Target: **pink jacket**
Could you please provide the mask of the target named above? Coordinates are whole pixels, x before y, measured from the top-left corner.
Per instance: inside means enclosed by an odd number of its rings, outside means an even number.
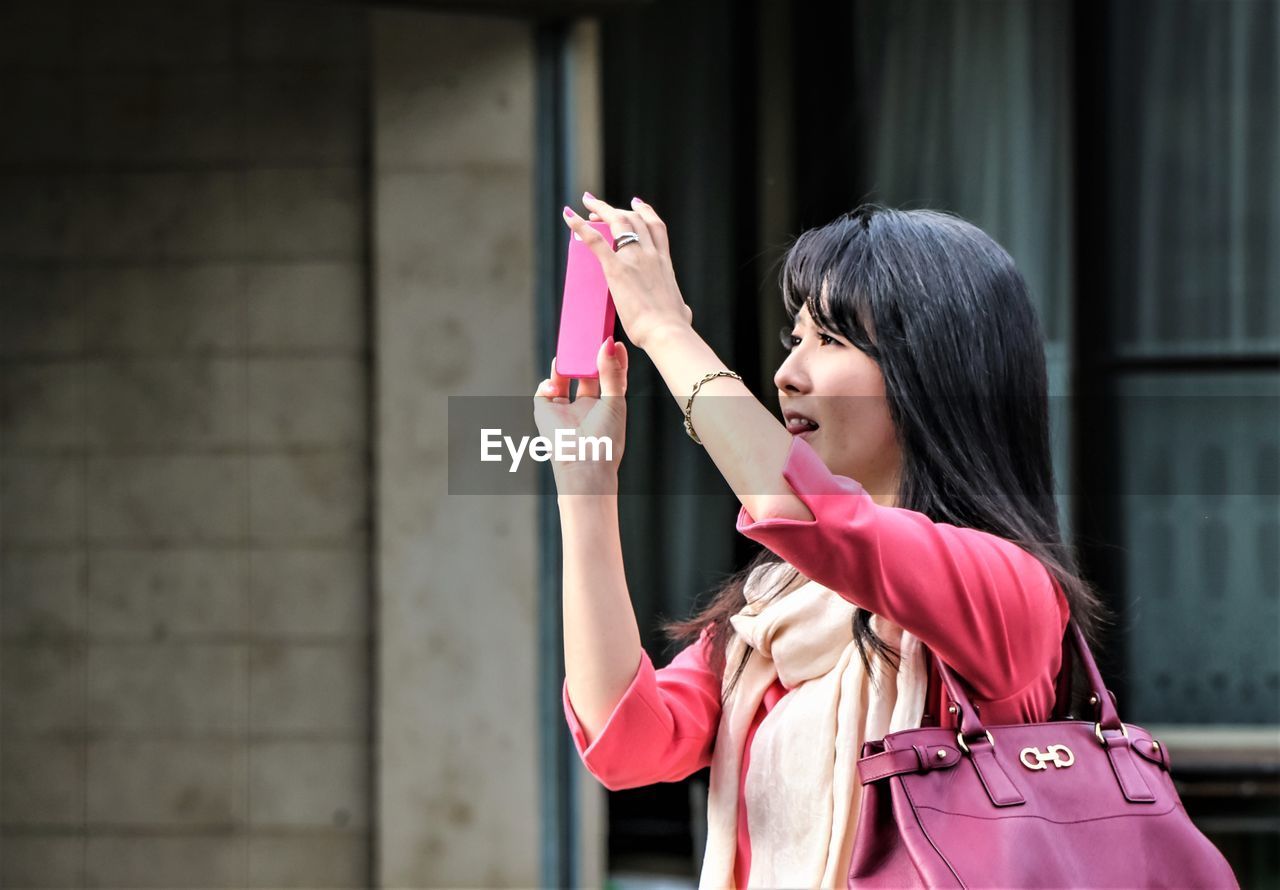
[[[890,620],[916,636],[972,687],[984,721],[994,725],[1047,720],[1053,708],[1062,641],[1069,613],[1065,596],[1037,558],[1010,541],[981,531],[936,522],[913,510],[878,506],[856,480],[832,474],[808,442],[795,437],[782,476],[815,516],[811,521],[777,518],[754,521],[744,506],[738,514],[736,529],[787,561],[804,575],[856,604]],[[710,670],[707,632],[659,670],[643,650],[636,675],[596,739],[589,743],[563,684],[562,695],[565,716],[578,753],[589,771],[609,790],[618,790],[680,780],[709,765],[720,716],[720,677]],[[753,735],[766,714],[788,690],[778,680],[768,692],[749,730],[740,779],[736,886],[746,887],[750,856],[744,788]],[[938,682],[938,698],[929,704],[929,712],[943,715],[942,725],[955,725],[944,709],[945,688]]]

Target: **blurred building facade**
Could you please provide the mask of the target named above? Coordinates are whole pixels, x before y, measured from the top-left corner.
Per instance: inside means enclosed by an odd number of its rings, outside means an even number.
[[[553,498],[449,496],[447,396],[530,395],[552,358],[564,240],[558,209],[588,188],[618,204],[639,193],[669,220],[677,273],[703,336],[770,404],[781,313],[773,267],[790,237],[865,200],[949,209],[977,223],[1008,248],[1029,280],[1049,345],[1062,525],[1080,540],[1089,573],[1124,619],[1100,658],[1126,719],[1153,729],[1171,748],[1183,801],[1251,886],[1280,877],[1280,690],[1276,395],[1280,392],[1280,133],[1280,12],[1272,2],[847,2],[484,2],[367,4],[287,0],[204,0],[190,4],[61,0],[0,10],[0,196],[0,887],[281,887],[598,886],[609,872],[697,875],[706,778],[607,793],[577,763],[560,711],[559,527]],[[661,664],[674,654],[655,630],[747,557],[730,495],[623,502],[624,551],[645,645]],[[672,413],[649,416],[644,402],[631,417],[625,474],[675,481],[708,471]],[[635,362],[632,391],[660,391],[652,367]]]
[[[453,17],[355,4],[234,0],[185,3],[7,3],[0,15],[0,64],[6,73],[0,158],[0,352],[2,359],[0,749],[0,886],[9,887],[209,887],[526,886],[539,884],[537,724],[534,505],[446,502],[444,393],[495,389],[532,375],[531,210],[535,72],[531,23],[517,19]],[[502,559],[486,559],[476,539],[503,541]],[[520,344],[490,358],[487,342]]]

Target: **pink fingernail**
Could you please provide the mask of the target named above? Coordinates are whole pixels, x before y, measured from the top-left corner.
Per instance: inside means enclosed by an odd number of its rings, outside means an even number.
[[[645,203],[638,197],[634,197],[630,200],[633,205],[641,204]]]
[[[584,197],[589,200],[595,200],[595,196],[588,191],[584,191]]]
[[[615,343],[614,339],[611,335],[606,341],[606,353],[612,358],[615,354]]]
[[[571,217],[577,216],[576,215],[573,210],[566,204],[563,209],[564,216]]]

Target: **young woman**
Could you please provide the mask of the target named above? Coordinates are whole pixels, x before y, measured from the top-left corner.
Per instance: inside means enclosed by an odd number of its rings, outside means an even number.
[[[789,354],[774,376],[785,424],[777,420],[697,334],[673,273],[665,225],[650,205],[636,198],[627,211],[585,194],[591,218],[609,222],[616,250],[567,206],[565,221],[600,257],[625,333],[653,361],[685,415],[687,432],[705,448],[741,502],[736,529],[765,547],[696,617],[665,628],[686,647],[659,671],[642,647],[624,575],[615,496],[625,430],[628,350],[610,337],[598,354],[599,380],[579,380],[575,400],[554,366],[533,400],[542,433],[565,427],[614,440],[612,461],[553,463],[563,534],[565,664],[564,711],[578,752],[593,775],[612,790],[680,779],[711,765],[706,848],[699,886],[845,886],[861,794],[854,767],[862,741],[927,723],[955,726],[929,653],[956,671],[989,724],[1040,722],[1069,710],[1055,688],[1068,616],[1092,643],[1111,615],[1085,580],[1059,530],[1050,452],[1047,383],[1042,336],[1024,281],[1008,254],[980,229],[948,213],[866,205],[798,238],[785,256],[780,285],[791,324],[781,332]]]

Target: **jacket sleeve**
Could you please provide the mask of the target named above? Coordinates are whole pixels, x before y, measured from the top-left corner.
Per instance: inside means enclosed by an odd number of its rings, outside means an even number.
[[[709,764],[720,715],[720,678],[709,669],[709,633],[705,630],[698,640],[679,652],[668,666],[656,670],[648,653],[642,650],[636,675],[598,735],[590,744],[569,698],[567,680],[561,685],[564,712],[577,752],[590,773],[610,790],[622,790],[656,783],[678,781]]]
[[[935,522],[921,512],[878,505],[856,480],[832,474],[808,442],[794,438],[783,471],[784,480],[813,513],[813,520],[770,517],[755,521],[743,505],[737,518],[737,530],[789,562],[806,577],[830,589],[856,605],[887,618],[916,636],[966,681],[980,698],[994,700],[1011,697],[1049,668],[1061,644],[1068,613],[1066,600],[1046,567],[1035,556],[1010,541],[979,530]]]

